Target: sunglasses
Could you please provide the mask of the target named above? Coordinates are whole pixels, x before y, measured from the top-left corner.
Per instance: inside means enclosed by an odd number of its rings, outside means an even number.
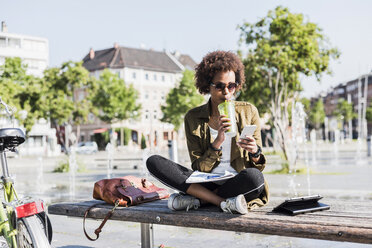
[[[211,86],[214,86],[217,90],[222,91],[224,91],[227,86],[228,91],[231,92],[237,88],[238,84],[239,83],[235,83],[231,82],[226,85],[227,84],[219,82],[215,84],[213,83],[211,83]]]

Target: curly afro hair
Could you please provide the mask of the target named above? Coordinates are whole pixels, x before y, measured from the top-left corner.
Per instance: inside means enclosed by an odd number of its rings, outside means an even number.
[[[212,80],[216,73],[221,72],[233,71],[235,74],[236,81],[238,84],[236,91],[240,90],[245,81],[244,71],[244,67],[241,61],[237,55],[232,52],[228,51],[215,51],[207,54],[202,60],[195,68],[196,73],[195,74],[196,84],[195,84],[197,88],[201,94],[208,94],[210,90],[210,84]]]

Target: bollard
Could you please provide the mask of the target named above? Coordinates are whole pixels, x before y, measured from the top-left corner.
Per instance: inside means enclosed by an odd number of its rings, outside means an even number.
[[[178,157],[177,144],[176,140],[168,140],[169,155],[169,159],[175,162],[176,163],[178,163]]]
[[[367,136],[367,156],[370,157],[371,155],[371,140],[372,136]]]

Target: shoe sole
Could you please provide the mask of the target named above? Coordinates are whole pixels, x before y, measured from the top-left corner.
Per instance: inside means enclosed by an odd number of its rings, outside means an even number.
[[[180,195],[176,193],[173,193],[173,195],[172,193],[168,199],[168,203],[167,201],[168,208],[174,211],[176,211],[176,210],[173,206],[173,202],[176,197]]]
[[[243,195],[239,195],[237,198],[237,201],[239,201],[243,204],[241,204],[243,207],[243,209],[237,209],[240,214],[244,214],[243,215],[248,213],[246,200],[245,199]]]

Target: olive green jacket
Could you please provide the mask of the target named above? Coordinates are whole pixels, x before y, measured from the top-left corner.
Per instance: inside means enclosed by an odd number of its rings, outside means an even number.
[[[192,169],[204,172],[210,172],[219,165],[222,152],[213,150],[210,145],[213,141],[210,132],[208,124],[211,113],[211,99],[205,104],[190,110],[185,117],[185,131],[189,153],[192,164]],[[248,152],[237,145],[241,131],[242,131],[245,125],[256,125],[257,127],[253,136],[255,138],[257,145],[262,146],[260,122],[258,111],[256,107],[247,102],[243,102],[235,101],[236,121],[238,133],[235,138],[232,139],[231,150],[231,165],[238,173],[245,168],[254,167],[262,171],[265,167],[266,160],[264,155],[262,153],[260,160],[256,163],[251,160]],[[267,183],[265,183],[265,191],[260,199],[255,199],[251,208],[264,205],[268,202],[268,190]]]

